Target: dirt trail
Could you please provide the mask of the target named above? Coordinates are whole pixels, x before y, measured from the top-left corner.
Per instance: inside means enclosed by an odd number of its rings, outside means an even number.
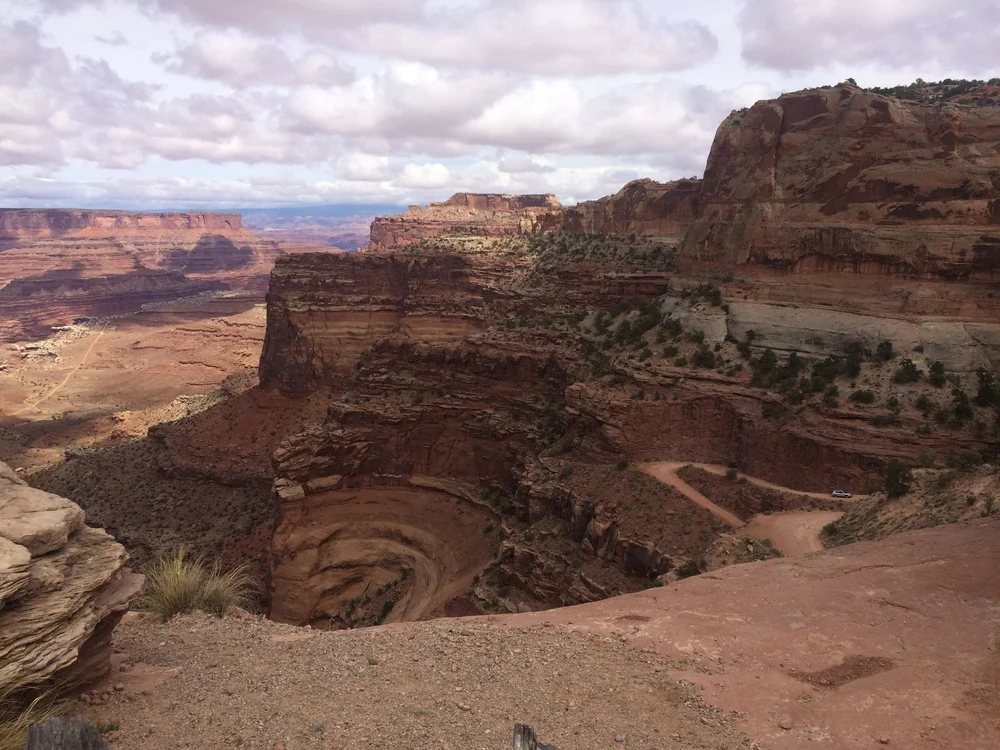
[[[746,535],[755,538],[768,538],[785,557],[799,556],[824,550],[819,535],[824,526],[842,517],[843,513],[835,511],[808,511],[799,510],[757,516],[742,530]]]
[[[843,513],[832,511],[791,511],[757,516],[742,530],[749,536],[759,538],[769,538],[784,556],[797,556],[819,551],[824,549],[818,535],[825,525],[841,517]],[[717,505],[696,489],[682,480],[677,474],[678,469],[689,465],[717,475],[725,475],[729,469],[719,465],[684,462],[656,462],[638,465],[639,470],[676,489],[697,504],[713,513],[716,517],[736,528],[744,527],[744,521],[731,512]],[[824,493],[803,492],[778,485],[746,475],[741,472],[740,476],[745,477],[749,483],[776,491],[825,500],[830,496]]]
[[[78,364],[65,376],[63,380],[51,389],[44,395],[36,401],[25,406],[17,411],[13,412],[12,416],[18,416],[31,409],[36,409],[44,402],[50,398],[63,388],[70,380],[84,365],[95,346],[104,334],[107,324],[105,324],[97,335],[81,358]]]
[[[639,470],[677,490],[697,504],[709,511],[719,519],[734,527],[741,527],[744,522],[733,513],[719,506],[677,476],[676,471],[687,464],[680,462],[657,462],[638,465]]]

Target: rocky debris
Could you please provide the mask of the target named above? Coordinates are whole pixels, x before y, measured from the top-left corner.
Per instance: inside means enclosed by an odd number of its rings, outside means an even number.
[[[397,216],[376,218],[372,224],[368,252],[401,247],[437,237],[474,237],[485,238],[513,236],[537,230],[543,218],[550,221],[552,215],[562,211],[559,203],[553,195],[513,195],[459,193],[442,203],[431,204],[424,208],[412,206],[407,213]]]
[[[102,530],[83,526],[84,512],[72,502],[27,486],[6,464],[0,463],[0,684],[6,689],[15,690],[48,682],[71,683],[97,679],[109,669],[110,637],[116,623],[140,590],[144,579],[125,568],[127,555],[123,547]]]
[[[701,184],[700,179],[688,179],[665,183],[659,183],[649,179],[642,179],[628,183],[617,194],[566,208],[563,214],[563,227],[569,232],[626,237],[633,235],[647,235],[661,238],[676,245],[680,243],[697,214],[697,205]]]
[[[508,627],[503,618],[441,620],[335,632],[298,628],[257,618],[181,616],[165,624],[143,614],[123,622],[114,636],[126,668],[97,687],[108,700],[69,707],[98,724],[120,722],[120,746],[132,750],[165,750],[179,746],[272,748],[337,747],[510,749],[514,722],[526,722],[557,748],[599,748],[611,746],[617,734],[642,748],[678,746],[695,750],[750,750],[752,743],[735,728],[735,718],[702,704],[697,691],[679,682],[691,674],[671,675],[665,668],[674,665],[627,643],[616,633],[582,635],[562,626]],[[136,689],[151,664],[176,671],[159,686]],[[118,679],[127,689],[117,694],[110,687]]]

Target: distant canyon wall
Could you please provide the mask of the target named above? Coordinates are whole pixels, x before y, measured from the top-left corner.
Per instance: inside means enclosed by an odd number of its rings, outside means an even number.
[[[367,249],[373,251],[403,247],[437,237],[460,237],[497,238],[513,236],[536,230],[551,213],[560,214],[562,207],[553,195],[513,195],[460,193],[441,203],[433,203],[425,207],[413,206],[403,215],[376,218],[371,227],[370,242]]]
[[[67,324],[74,319],[132,312],[145,304],[217,289],[264,291],[274,259],[282,253],[280,244],[245,232],[239,214],[213,213],[145,213],[113,211],[0,209],[0,342],[47,335],[52,326]]]

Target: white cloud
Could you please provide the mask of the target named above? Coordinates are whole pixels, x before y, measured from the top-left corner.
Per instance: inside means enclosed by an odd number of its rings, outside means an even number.
[[[833,62],[855,65],[877,63],[908,68],[931,64],[939,64],[974,74],[995,75],[1000,53],[1000,5],[996,0],[891,0],[813,0],[809,2],[791,2],[787,0],[747,0],[738,20],[743,35],[744,55],[748,61],[775,68],[791,70],[821,68]]]
[[[333,56],[323,50],[315,49],[294,60],[277,43],[265,41],[237,31],[230,30],[222,32],[209,32],[199,35],[194,42],[179,49],[175,55],[159,59],[171,72],[218,81],[238,87],[266,84],[285,86],[312,84],[331,86],[350,83],[354,78],[353,71],[343,65]]]

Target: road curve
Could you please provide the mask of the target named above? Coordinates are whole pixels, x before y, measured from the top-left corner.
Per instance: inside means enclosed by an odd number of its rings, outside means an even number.
[[[743,520],[731,512],[717,505],[700,492],[677,476],[676,470],[687,464],[676,462],[657,462],[639,464],[637,468],[644,473],[679,491],[698,505],[709,511],[720,520],[734,527],[739,527],[744,524]]]

